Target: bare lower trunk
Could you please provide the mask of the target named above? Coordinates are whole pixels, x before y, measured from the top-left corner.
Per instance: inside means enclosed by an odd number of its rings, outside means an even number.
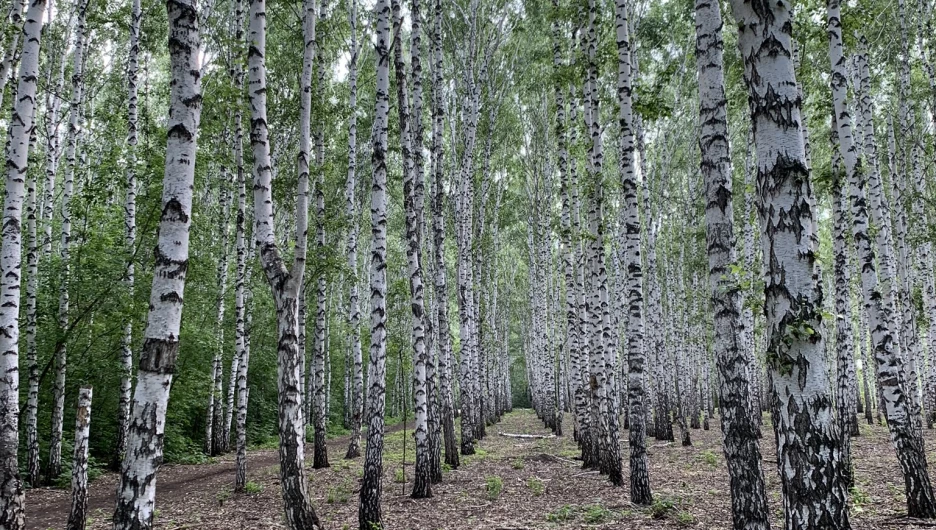
[[[301,384],[302,376],[298,342],[298,302],[305,270],[308,229],[311,80],[313,56],[315,6],[313,0],[306,0],[303,5],[303,33],[304,47],[300,97],[300,149],[298,159],[298,179],[296,209],[296,244],[293,261],[288,269],[277,247],[273,221],[272,168],[267,120],[266,67],[266,0],[250,0],[249,23],[248,78],[251,115],[250,135],[253,154],[255,238],[259,248],[261,264],[271,289],[276,306],[278,339],[277,355],[278,375],[278,411],[280,479],[287,528],[291,530],[316,530],[322,527],[309,499],[304,464],[304,441],[305,427],[303,418]]]
[[[828,0],[828,18],[832,72],[831,83],[840,148],[849,185],[852,219],[852,232],[861,265],[862,291],[872,333],[872,344],[878,368],[878,378],[882,385],[888,426],[904,476],[909,516],[914,517],[936,518],[936,501],[928,474],[922,434],[916,426],[912,385],[904,379],[903,363],[910,361],[895,345],[895,325],[891,308],[884,304],[875,264],[875,253],[871,245],[868,229],[868,215],[862,183],[863,169],[854,144],[850,117],[845,100],[846,94],[845,62],[842,47],[841,25],[839,0]],[[909,349],[904,352],[911,356]]]
[[[130,46],[127,70],[128,94],[128,132],[127,137],[128,159],[126,178],[126,191],[124,207],[125,237],[124,241],[127,260],[127,288],[131,297],[134,291],[135,275],[134,259],[136,240],[136,147],[138,142],[137,127],[137,99],[138,61],[142,7],[140,0],[134,0],[132,6],[130,32]],[[126,439],[129,426],[130,407],[132,386],[132,355],[133,325],[132,321],[128,321],[125,327],[121,347],[121,373],[118,412],[118,426],[115,461],[118,469],[126,448]]]
[[[84,530],[86,526],[88,505],[88,448],[91,413],[92,387],[82,387],[79,391],[79,396],[76,420],[71,489],[72,501],[71,508],[65,530]]]

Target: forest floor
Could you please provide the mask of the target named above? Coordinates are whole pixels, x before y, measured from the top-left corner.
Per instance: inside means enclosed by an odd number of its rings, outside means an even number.
[[[386,529],[494,529],[507,530],[566,528],[649,529],[667,528],[726,529],[732,527],[728,481],[717,418],[709,431],[693,430],[691,448],[648,439],[651,484],[655,503],[649,508],[630,505],[628,487],[616,488],[596,472],[582,471],[572,433],[571,418],[566,414],[565,437],[535,439],[509,438],[498,433],[549,434],[530,410],[517,410],[490,428],[474,456],[462,456],[459,469],[444,471],[443,483],[433,486],[434,498],[418,501],[410,499],[413,453],[411,430],[406,430],[406,483],[402,476],[404,433],[398,429],[385,437],[383,500],[384,521]],[[252,493],[233,495],[234,454],[224,456],[209,464],[165,466],[159,473],[155,528],[170,530],[197,529],[257,529],[284,528],[278,474],[278,458],[276,450],[260,450],[249,453],[248,472]],[[916,524],[902,516],[906,513],[903,480],[885,427],[861,424],[861,435],[851,441],[857,487],[849,494],[853,529],[907,529],[933,527],[934,522]],[[356,529],[359,480],[363,473],[362,458],[344,461],[347,436],[329,441],[330,468],[307,471],[311,499],[326,529]],[[45,488],[27,491],[27,529],[43,530],[64,527],[70,504],[70,492]],[[108,529],[113,508],[117,476],[108,474],[91,483],[89,529]],[[775,448],[770,426],[765,424],[761,446],[774,528],[782,528],[780,486],[775,467]],[[623,449],[625,474],[627,469],[626,432]],[[929,451],[928,461],[936,464],[936,451]],[[311,445],[307,445],[306,455],[311,460]],[[936,446],[929,431],[931,450]]]

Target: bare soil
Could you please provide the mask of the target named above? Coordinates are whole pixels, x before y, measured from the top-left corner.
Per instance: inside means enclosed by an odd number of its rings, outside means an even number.
[[[656,529],[663,528],[726,529],[732,527],[728,483],[717,418],[710,431],[692,430],[693,447],[649,440],[650,477],[655,503],[650,508],[630,505],[628,487],[615,488],[599,473],[582,470],[572,435],[554,438],[532,439],[502,437],[498,433],[549,434],[530,410],[517,410],[489,429],[487,437],[478,444],[477,455],[463,457],[459,469],[445,471],[443,483],[433,486],[433,499],[410,500],[413,453],[411,430],[389,433],[385,440],[383,495],[384,524],[387,529],[478,529],[503,530],[573,528]],[[170,530],[197,529],[261,529],[284,528],[278,474],[278,458],[276,450],[251,451],[247,471],[256,493],[233,495],[234,457],[229,454],[210,464],[164,466],[158,478],[156,528]],[[853,529],[914,529],[935,527],[936,523],[907,520],[902,477],[885,427],[861,425],[861,435],[851,441],[857,486],[850,494]],[[345,461],[346,437],[329,442],[330,469],[308,470],[309,490],[315,508],[327,529],[357,528],[357,502],[363,459]],[[39,530],[64,527],[71,499],[67,491],[43,488],[27,491],[27,528]],[[90,484],[90,529],[109,529],[117,477],[110,473]],[[782,528],[780,486],[776,471],[774,440],[770,426],[765,423],[761,446],[774,528]],[[936,452],[928,452],[929,462],[936,462]],[[573,431],[567,414],[565,432]],[[627,470],[625,434],[623,453]],[[406,482],[402,482],[404,459]]]

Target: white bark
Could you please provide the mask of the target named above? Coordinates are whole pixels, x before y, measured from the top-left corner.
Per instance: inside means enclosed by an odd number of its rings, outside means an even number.
[[[75,436],[71,488],[72,502],[66,530],[84,530],[87,522],[88,498],[88,450],[91,414],[92,387],[82,387],[79,391],[78,406],[76,416]]]
[[[128,94],[128,122],[127,143],[128,157],[126,176],[126,192],[124,205],[125,241],[125,250],[127,258],[126,285],[131,298],[134,292],[135,272],[134,262],[136,239],[136,169],[137,161],[136,148],[138,141],[137,127],[138,73],[138,59],[142,11],[141,0],[133,0],[131,14],[130,37],[130,46],[127,70]],[[121,373],[118,412],[118,427],[116,451],[116,462],[121,462],[126,448],[126,440],[129,424],[132,378],[132,339],[133,323],[129,319],[125,326],[121,347]]]
[[[73,53],[72,90],[65,150],[66,164],[63,180],[61,207],[61,241],[59,250],[61,263],[58,315],[58,336],[55,344],[52,416],[52,430],[49,446],[49,460],[46,479],[51,482],[63,472],[61,458],[65,384],[67,365],[67,350],[70,306],[69,287],[71,266],[70,261],[70,251],[72,220],[71,213],[71,200],[74,190],[74,178],[77,166],[79,135],[82,124],[83,81],[82,76],[85,40],[87,0],[77,0],[75,5],[76,15],[75,37]]]
[[[370,201],[371,221],[370,292],[370,311],[371,339],[368,372],[368,441],[366,447],[364,475],[361,484],[358,517],[360,530],[371,530],[374,526],[381,527],[382,456],[386,385],[387,289],[386,261],[387,251],[387,174],[386,159],[389,104],[389,82],[390,6],[388,0],[377,0],[375,10],[377,18],[375,47],[376,63],[376,88],[374,122],[372,141],[372,176]]]
[[[360,314],[357,245],[359,230],[359,219],[355,194],[357,183],[357,115],[357,62],[359,51],[357,40],[357,0],[351,0],[349,23],[351,34],[351,44],[348,79],[350,92],[349,97],[348,168],[345,191],[345,215],[349,225],[347,240],[347,258],[348,268],[351,274],[348,284],[348,324],[351,334],[349,339],[353,366],[350,379],[353,387],[345,390],[350,393],[350,442],[345,458],[349,459],[360,456],[360,444],[363,409],[363,362],[360,332]]]
[[[304,275],[307,249],[309,180],[308,167],[310,141],[311,85],[313,46],[314,1],[304,1],[303,33],[304,47],[300,97],[300,150],[298,160],[298,194],[296,208],[296,245],[292,265],[288,269],[276,245],[274,225],[272,190],[272,167],[267,120],[266,65],[266,0],[251,0],[249,15],[248,83],[251,112],[251,142],[253,155],[255,239],[259,247],[261,264],[271,289],[277,309],[278,345],[278,401],[280,461],[280,477],[287,527],[291,530],[310,530],[322,527],[309,500],[304,464],[304,430],[301,387],[301,361],[297,344],[298,328],[298,300]]]
[[[927,464],[921,434],[914,426],[914,400],[911,384],[904,379],[903,363],[909,361],[894,344],[896,328],[891,310],[882,300],[875,263],[875,252],[871,245],[868,229],[868,216],[865,199],[863,169],[852,134],[851,120],[846,101],[845,60],[843,50],[839,0],[828,0],[828,19],[832,73],[831,87],[841,153],[849,186],[852,220],[852,232],[861,265],[861,278],[863,297],[872,333],[872,345],[878,368],[878,377],[882,387],[888,425],[901,467],[904,474],[909,514],[913,517],[936,517],[936,499],[926,470]]]
[[[24,30],[25,39],[21,54],[16,99],[8,126],[8,139],[5,168],[6,178],[0,253],[0,375],[0,409],[3,413],[0,422],[0,526],[9,530],[19,530],[25,527],[22,484],[19,475],[18,457],[19,421],[19,321],[22,239],[21,220],[27,170],[30,132],[34,125],[36,102],[36,86],[39,70],[39,49],[45,0],[32,0],[25,17]]]
[[[201,109],[201,93],[198,62],[199,34],[196,4],[189,0],[174,0],[167,3],[170,36],[169,40],[171,83],[166,162],[163,184],[162,205],[149,312],[142,351],[139,359],[137,383],[131,407],[130,424],[114,518],[114,530],[148,529],[152,527],[155,502],[156,474],[162,462],[166,408],[178,351],[185,282],[189,255],[189,231],[191,218],[197,133]]]
[[[733,526],[734,530],[767,530],[770,526],[766,492],[756,423],[750,409],[749,357],[744,349],[744,324],[741,311],[742,295],[738,278],[730,268],[735,265],[732,174],[729,148],[728,109],[725,93],[723,61],[722,21],[719,3],[707,0],[695,0],[696,40],[695,50],[699,84],[700,168],[704,181],[705,196],[706,246],[708,258],[709,285],[714,321],[714,346],[719,385],[719,402],[725,457],[729,473]],[[706,402],[709,398],[708,372],[706,368],[703,388]],[[708,359],[703,359],[704,366],[708,367]]]
[[[815,251],[818,238],[814,228],[815,213],[811,201],[812,194],[801,122],[800,103],[792,60],[791,11],[788,4],[758,5],[739,0],[732,0],[731,5],[739,33],[739,48],[744,61],[744,76],[748,90],[757,156],[758,204],[765,264],[765,313],[768,338],[767,357],[777,414],[774,427],[778,443],[778,459],[784,495],[785,528],[792,529],[822,525],[828,528],[849,528],[845,489],[842,480],[839,433],[835,422],[827,373],[821,317],[821,295]]]

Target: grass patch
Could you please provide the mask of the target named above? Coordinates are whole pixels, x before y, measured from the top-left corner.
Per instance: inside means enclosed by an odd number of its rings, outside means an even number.
[[[327,504],[336,504],[334,503],[346,504],[351,497],[353,491],[351,483],[347,481],[345,481],[338,485],[330,488],[329,489],[326,500]]]
[[[659,497],[650,505],[650,514],[655,519],[661,519],[667,517],[671,511],[673,511],[676,507],[674,500],[667,497]]]
[[[710,450],[706,450],[698,455],[698,459],[712,467],[717,467],[719,462],[718,456],[714,452]]]
[[[871,502],[870,496],[864,491],[856,483],[849,491],[850,496],[853,504],[860,506],[867,504]]]
[[[675,516],[675,520],[679,525],[684,526],[692,525],[695,521],[694,516],[687,511],[683,510],[677,512]]]
[[[597,524],[602,523],[611,518],[614,514],[612,511],[600,504],[594,504],[585,507],[584,520],[590,524]]]
[[[502,492],[503,488],[503,482],[500,476],[493,476],[491,477],[487,477],[486,482],[486,491],[487,497],[491,500],[495,500],[499,497]]]
[[[399,469],[395,469],[394,474],[394,482],[397,483],[404,483],[405,481],[405,474],[403,469],[397,468]]]
[[[260,494],[263,490],[263,486],[260,484],[252,481],[248,481],[245,485],[244,491],[248,494]]]
[[[568,521],[574,519],[576,514],[576,511],[574,507],[569,505],[564,505],[556,510],[547,514],[546,519],[550,522],[555,522],[559,523]]]
[[[232,494],[231,490],[225,488],[219,492],[216,496],[219,506],[223,506],[224,502],[225,502],[230,498]]]
[[[512,468],[516,470],[520,470],[524,469],[525,465],[522,460],[517,459],[512,462]]]
[[[537,478],[533,477],[528,480],[527,484],[534,496],[542,496],[545,492],[545,483],[541,480]]]

